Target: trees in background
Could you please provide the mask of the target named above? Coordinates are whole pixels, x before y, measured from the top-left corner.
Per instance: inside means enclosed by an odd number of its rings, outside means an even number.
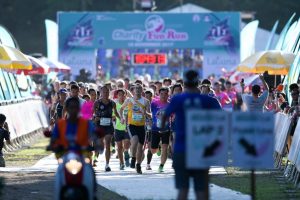
[[[44,20],[49,19],[56,21],[56,15],[57,11],[82,11],[86,10],[91,11],[132,11],[133,7],[132,0],[57,0],[21,0],[0,0],[0,24],[4,25],[14,36],[19,44],[21,49],[26,53],[40,52],[44,54],[46,53],[46,38]],[[277,19],[281,20],[278,31],[279,33],[288,19],[294,12],[300,11],[300,5],[298,1],[292,0],[275,0],[268,3],[264,0],[184,0],[183,3],[193,3],[211,10],[218,11],[252,11],[256,12],[256,19],[260,19],[260,27],[270,30]],[[180,0],[156,0],[157,11],[168,10],[180,5]],[[299,17],[299,12],[297,17]]]

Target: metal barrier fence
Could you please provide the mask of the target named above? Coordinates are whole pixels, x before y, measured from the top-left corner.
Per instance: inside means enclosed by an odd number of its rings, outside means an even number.
[[[12,140],[20,137],[34,132],[42,128],[46,128],[49,124],[48,119],[48,111],[47,107],[40,97],[32,97],[30,98],[7,101],[0,101],[0,112],[6,116],[8,125],[9,126],[10,134]]]
[[[280,113],[276,114],[275,122],[275,166],[280,169],[284,169],[284,175],[288,180],[293,182],[295,186],[299,186],[300,168],[300,119],[298,119],[298,122],[292,138],[292,142],[289,150],[287,146],[287,141],[290,133],[292,124],[292,120],[290,116]],[[283,158],[287,155],[287,160],[285,164],[283,162]]]

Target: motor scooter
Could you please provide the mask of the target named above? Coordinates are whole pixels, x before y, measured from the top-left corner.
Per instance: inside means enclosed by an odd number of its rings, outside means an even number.
[[[97,199],[95,195],[96,191],[96,182],[95,173],[90,161],[89,155],[94,148],[90,146],[86,147],[81,147],[70,141],[68,149],[64,149],[62,146],[54,147],[49,145],[47,148],[48,151],[52,151],[58,155],[62,155],[58,160],[58,166],[55,177],[55,189],[54,193],[55,197],[54,200],[95,200]],[[50,137],[50,133],[46,131],[44,133],[45,137]],[[103,148],[100,148],[101,153],[103,152]]]
[[[55,200],[96,200],[95,193],[95,189],[96,185],[95,174],[94,170],[90,163],[90,159],[84,156],[83,152],[89,152],[92,150],[90,146],[88,149],[75,147],[72,144],[68,150],[60,148],[55,149],[51,148],[47,149],[59,153],[64,152],[62,157],[57,160],[59,164],[57,170],[55,178]]]

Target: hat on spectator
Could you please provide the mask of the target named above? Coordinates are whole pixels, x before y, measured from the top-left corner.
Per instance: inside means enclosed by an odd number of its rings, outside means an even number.
[[[61,80],[60,85],[65,84],[63,85],[67,85],[67,82],[66,81],[62,81]]]
[[[149,88],[148,87],[145,91],[145,93],[152,93],[150,94],[154,95],[154,93],[153,89]]]

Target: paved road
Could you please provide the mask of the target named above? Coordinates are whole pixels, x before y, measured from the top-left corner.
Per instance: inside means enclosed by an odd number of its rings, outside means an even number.
[[[176,191],[174,187],[174,172],[171,166],[171,160],[168,160],[165,166],[165,173],[157,173],[157,168],[160,162],[160,158],[156,156],[153,156],[152,166],[153,171],[145,171],[145,161],[142,167],[144,173],[141,175],[137,174],[134,169],[127,168],[123,171],[119,171],[119,162],[113,154],[110,165],[112,169],[112,172],[104,172],[104,155],[101,155],[99,161],[99,166],[95,167],[98,185],[99,184],[115,192],[125,196],[130,199],[164,199],[168,200],[176,198]],[[214,200],[246,200],[250,199],[250,195],[245,195],[235,191],[224,188],[211,184],[210,187],[210,191],[211,199]],[[33,167],[27,168],[2,168],[0,171],[21,171],[28,172],[32,171],[51,172],[55,172],[57,166],[57,162],[52,154],[36,163]],[[224,168],[216,167],[212,167],[209,174],[222,174],[226,173]],[[195,199],[192,188],[189,195],[189,199]]]

